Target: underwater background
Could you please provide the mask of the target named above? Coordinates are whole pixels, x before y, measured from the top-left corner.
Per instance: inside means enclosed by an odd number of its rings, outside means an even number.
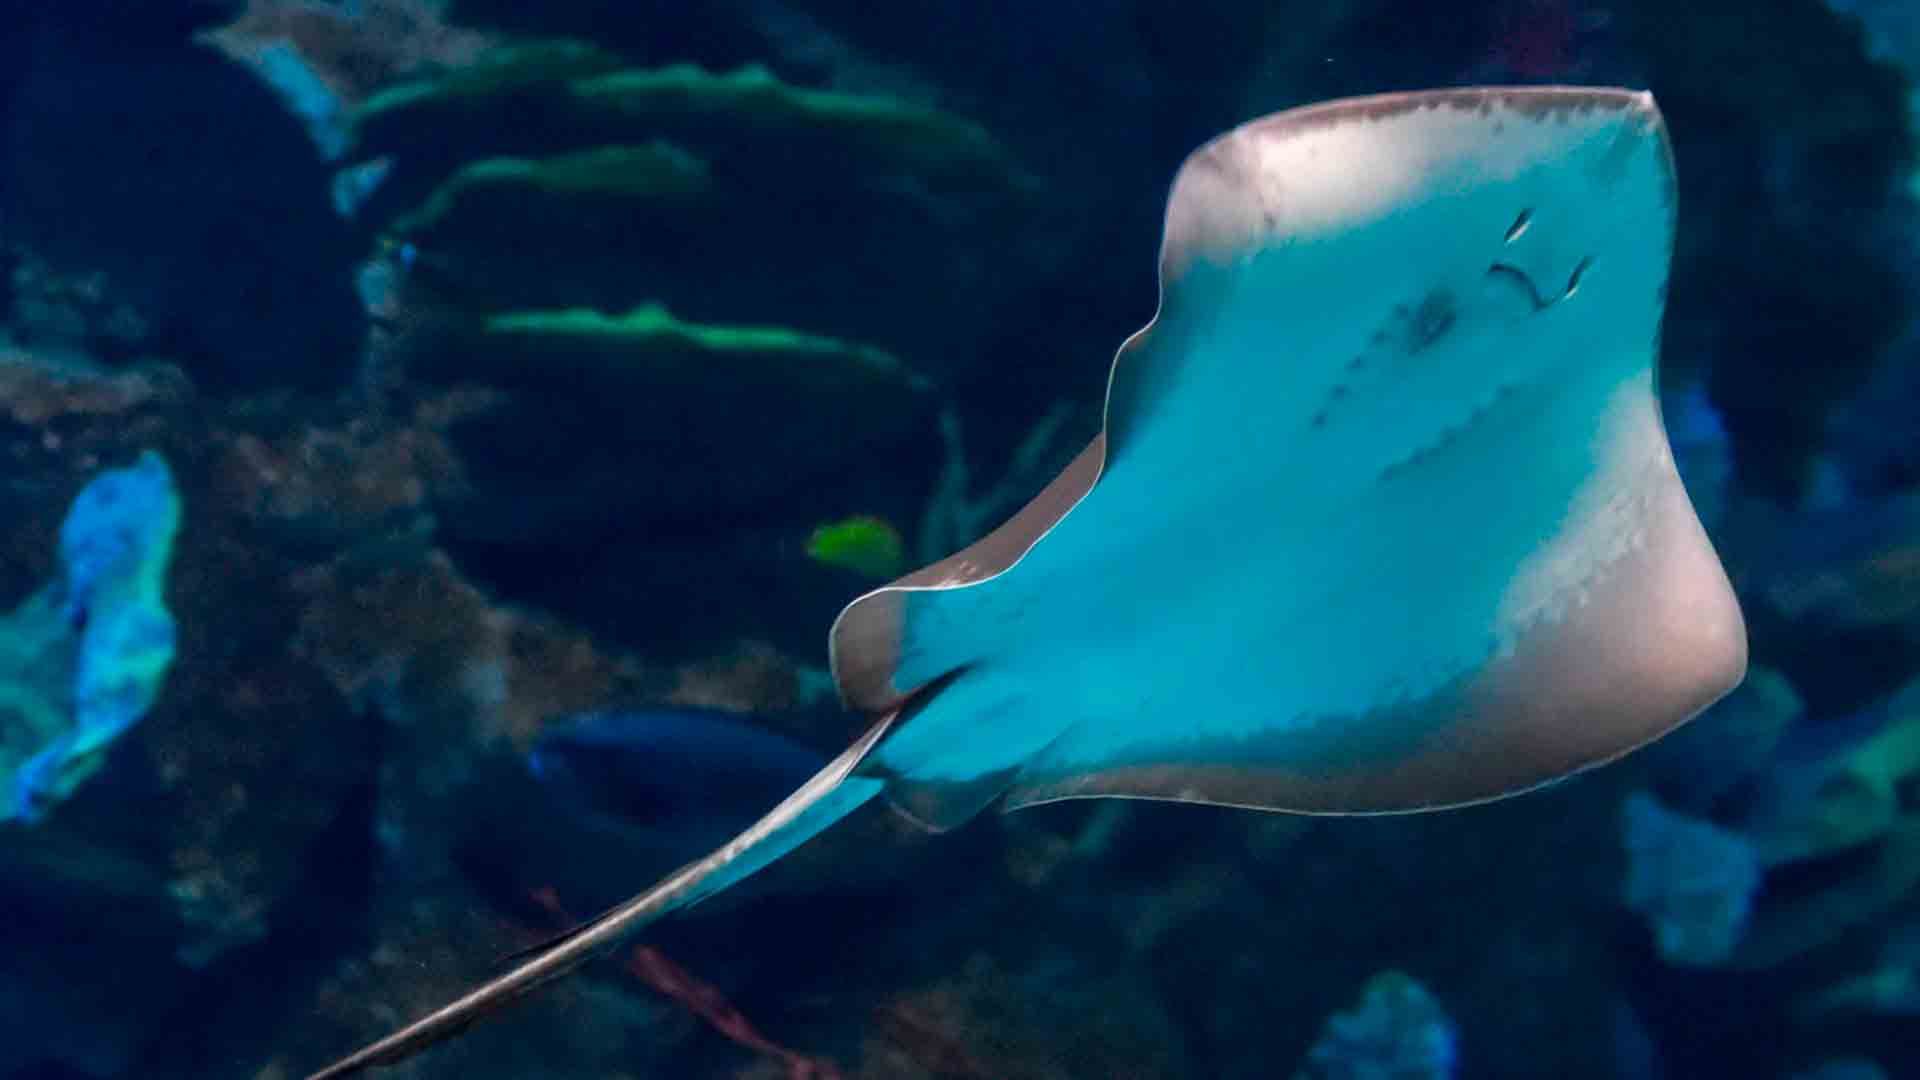
[[[846,600],[981,536],[1031,496],[1096,433],[1112,349],[1151,316],[1165,186],[1188,150],[1249,117],[1342,95],[1495,82],[1650,87],[1672,128],[1682,206],[1660,371],[1663,406],[1683,475],[1745,605],[1754,663],[1746,684],[1685,729],[1613,766],[1501,803],[1418,817],[1324,819],[1104,800],[1037,807],[931,837],[874,804],[771,870],[388,1076],[441,1077],[1063,1080],[1067,1078],[1920,1078],[1920,188],[1914,169],[1920,6],[1904,0],[917,0],[0,0],[0,1078],[299,1078],[721,842],[810,775],[855,734],[826,673],[826,629]]]

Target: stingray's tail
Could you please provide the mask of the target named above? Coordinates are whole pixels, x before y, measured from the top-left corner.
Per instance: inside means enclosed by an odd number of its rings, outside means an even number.
[[[728,888],[774,862],[881,792],[885,782],[852,773],[893,722],[891,713],[778,806],[731,841],[600,916],[543,947],[505,973],[388,1036],[310,1075],[306,1080],[332,1080],[401,1061],[456,1034],[483,1017],[571,971],[659,919]]]

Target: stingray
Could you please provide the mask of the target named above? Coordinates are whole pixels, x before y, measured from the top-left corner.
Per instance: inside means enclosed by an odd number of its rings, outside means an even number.
[[[403,1059],[582,963],[656,920],[742,880],[878,795],[935,829],[953,828],[983,809],[1107,795],[1323,814],[1413,812],[1498,799],[1609,761],[1679,725],[1738,685],[1747,666],[1744,622],[1725,573],[1677,475],[1656,399],[1657,350],[1677,211],[1671,146],[1651,95],[1620,89],[1536,87],[1439,90],[1334,101],[1256,119],[1201,146],[1178,170],[1165,211],[1156,317],[1121,346],[1110,371],[1102,433],[1021,511],[974,545],[851,602],[830,631],[832,669],[844,704],[871,722],[849,748],[739,836],[440,1009],[312,1076],[324,1080]]]

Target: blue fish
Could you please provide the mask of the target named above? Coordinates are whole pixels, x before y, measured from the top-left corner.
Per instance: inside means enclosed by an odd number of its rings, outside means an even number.
[[[611,827],[627,828],[671,822],[690,828],[716,830],[730,836],[815,774],[826,763],[827,756],[767,729],[740,714],[718,709],[673,706],[589,712],[547,727],[527,756],[527,769],[553,796],[584,816]]]
[[[758,716],[719,709],[681,706],[640,706],[592,711],[550,720],[527,754],[496,763],[485,779],[491,796],[466,819],[458,845],[459,862],[476,881],[516,905],[538,889],[549,888],[572,909],[601,910],[629,895],[634,874],[659,875],[702,855],[746,827],[826,764],[828,756],[767,728]],[[774,885],[811,891],[867,887],[871,874],[824,879],[804,874],[780,878]]]

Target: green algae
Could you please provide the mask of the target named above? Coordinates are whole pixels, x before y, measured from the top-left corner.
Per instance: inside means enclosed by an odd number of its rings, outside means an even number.
[[[681,321],[660,304],[647,304],[619,316],[584,308],[499,313],[485,318],[482,337],[536,351],[551,363],[571,357],[607,371],[644,368],[660,375],[675,367],[694,377],[708,378],[713,364],[732,360],[776,381],[828,379],[918,386],[921,381],[894,356],[882,349],[782,327],[701,324]],[[700,363],[680,366],[682,360]]]
[[[558,40],[499,45],[472,67],[389,88],[367,99],[355,112],[355,131],[363,152],[400,152],[447,139],[477,138],[496,153],[506,146],[518,157],[581,142],[635,142],[667,134],[705,154],[709,144],[734,147],[749,160],[763,156],[764,140],[825,142],[854,150],[857,160],[932,175],[988,175],[1015,187],[1026,182],[1005,149],[985,128],[963,117],[894,96],[807,88],[785,82],[764,66],[753,64],[720,74],[688,62],[657,68],[625,68],[614,55],[584,42]],[[509,98],[514,100],[515,123],[502,126],[493,111]]]
[[[657,141],[640,146],[606,146],[545,158],[490,158],[466,164],[435,189],[420,208],[394,219],[391,230],[403,234],[423,232],[446,224],[477,196],[489,194],[523,203],[549,198],[596,196],[682,202],[705,194],[710,188],[710,171],[704,160],[671,144]]]
[[[904,541],[896,527],[884,519],[867,515],[861,515],[819,526],[812,532],[806,548],[808,556],[821,564],[851,570],[873,579],[880,580],[896,577],[906,570],[906,554]]]
[[[804,88],[785,83],[762,65],[748,65],[729,73],[717,74],[684,62],[659,69],[624,70],[571,81],[570,90],[579,101],[630,116],[651,119],[698,117],[814,135],[829,134],[870,152],[930,171],[968,170],[984,166],[999,173],[1012,170],[1006,151],[984,128],[964,118],[893,97]]]
[[[617,69],[623,64],[617,55],[589,42],[570,39],[534,39],[502,43],[484,52],[471,63],[431,77],[396,84],[371,95],[354,110],[355,127],[363,132],[372,125],[413,112],[451,105],[485,103],[499,97]]]

